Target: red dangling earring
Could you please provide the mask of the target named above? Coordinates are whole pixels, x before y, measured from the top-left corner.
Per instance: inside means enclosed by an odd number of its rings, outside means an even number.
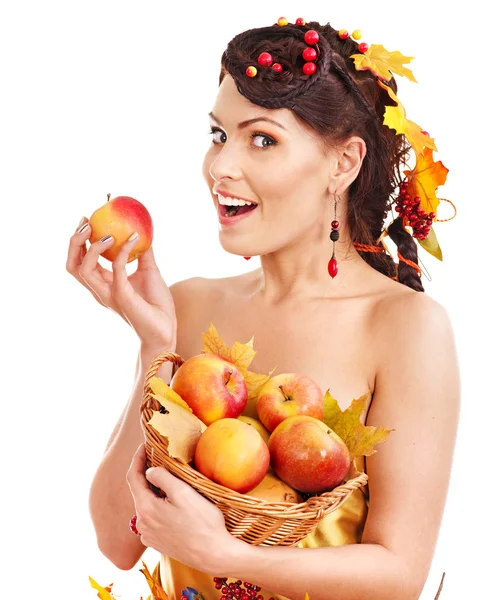
[[[335,243],[339,238],[339,223],[337,220],[337,197],[334,193],[334,219],[331,223],[331,229],[330,238],[333,243],[333,251],[332,256],[328,264],[328,269],[329,275],[333,278],[337,275],[338,271],[338,265],[337,261],[335,257]]]
[[[251,257],[252,256],[244,256],[245,260],[249,260]]]

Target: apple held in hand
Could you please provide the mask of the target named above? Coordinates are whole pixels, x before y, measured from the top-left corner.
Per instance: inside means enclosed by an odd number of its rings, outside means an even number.
[[[151,247],[153,236],[153,224],[150,214],[142,203],[128,196],[119,196],[111,199],[108,193],[108,202],[96,210],[89,219],[91,229],[90,244],[98,241],[107,235],[111,235],[114,239],[114,243],[101,255],[112,263],[118,254],[121,247],[135,231],[139,234],[139,241],[129,254],[128,263],[138,258]]]
[[[307,416],[292,416],[282,421],[272,433],[269,440],[268,446],[271,458],[271,467],[280,478],[298,491],[308,493],[319,493],[330,490],[340,484],[349,471],[351,461],[349,451],[342,439],[323,422],[313,417]]]
[[[284,373],[269,379],[260,389],[257,397],[256,408],[259,419],[268,430],[272,431],[285,419],[290,416],[301,415],[311,416],[322,421],[324,410],[324,396],[319,386],[309,377],[295,373]]]
[[[171,381],[170,385],[192,409],[194,414],[204,423],[208,425],[219,419],[230,417],[236,419],[242,412],[246,405],[248,397],[246,384],[242,373],[238,367],[229,361],[217,355],[209,353],[203,353],[188,359],[178,368]]]
[[[258,486],[268,472],[270,457],[267,445],[256,430],[248,424],[235,418],[225,418],[213,422],[201,435],[198,441],[195,452],[195,465],[197,470],[213,481],[240,493],[246,493]]]

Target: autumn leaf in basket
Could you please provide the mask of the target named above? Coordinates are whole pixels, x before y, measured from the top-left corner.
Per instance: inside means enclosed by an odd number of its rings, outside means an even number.
[[[179,459],[184,463],[188,463],[193,460],[196,446],[201,435],[207,426],[190,411],[182,407],[178,404],[158,394],[155,396],[158,400],[161,406],[160,411],[154,411],[148,423],[153,428],[168,441],[168,452],[171,457]]]
[[[244,344],[237,341],[230,347],[226,346],[212,323],[210,323],[208,332],[202,334],[203,344],[202,353],[212,353],[227,359],[238,367],[242,373],[245,381],[249,400],[256,398],[259,390],[270,378],[276,367],[271,370],[268,375],[255,373],[248,370],[249,366],[257,352],[253,349],[253,336],[248,342]]]
[[[189,412],[193,412],[191,408],[162,378],[156,377],[152,377],[148,382],[149,385],[154,394],[152,396],[161,402],[162,399],[166,399],[177,404],[181,407],[189,411]]]
[[[353,400],[350,406],[342,412],[336,400],[331,394],[328,389],[324,397],[324,417],[323,422],[331,428],[345,443],[348,447],[351,459],[362,455],[367,456],[372,455],[375,451],[374,446],[378,443],[384,442],[394,429],[388,429],[384,427],[365,426],[361,421],[361,415],[367,405],[367,401],[370,391],[359,398]]]
[[[151,594],[146,600],[168,600],[168,596],[163,587],[161,582],[160,573],[160,563],[158,562],[154,569],[152,575],[143,560],[142,562],[143,568],[139,570],[145,576],[147,581],[150,588]]]

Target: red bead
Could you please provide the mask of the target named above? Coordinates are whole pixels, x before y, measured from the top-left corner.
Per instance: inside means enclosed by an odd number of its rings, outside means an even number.
[[[137,520],[137,516],[135,515],[131,518],[129,526],[131,531],[135,534],[138,535],[140,535],[138,531],[136,526]]]
[[[339,227],[339,222],[336,220],[335,220],[331,222],[331,228],[334,229],[338,229]]]
[[[429,218],[432,219],[433,219],[437,216],[436,215],[434,212],[430,212],[429,214]]]
[[[254,77],[257,75],[257,71],[256,67],[252,66],[248,66],[246,70],[246,75],[250,77]]]
[[[275,63],[270,67],[274,70],[278,72],[281,72],[282,70],[282,65],[278,63]]]
[[[367,43],[363,42],[364,43],[359,44],[358,48],[359,50],[359,52],[364,53],[369,49],[369,45]]]
[[[295,24],[298,25],[304,26],[305,24],[305,19],[301,18],[297,18]]]
[[[319,40],[319,34],[314,30],[310,30],[308,31],[307,31],[304,37],[305,42],[310,45],[316,44]]]
[[[244,256],[245,260],[250,260],[251,256]]]
[[[302,55],[305,61],[312,61],[316,58],[317,54],[316,50],[314,48],[308,47],[303,51]]]
[[[340,39],[345,40],[349,37],[349,31],[344,29],[343,29],[339,31],[338,34],[340,38]]]
[[[328,264],[328,269],[329,275],[333,278],[337,275],[338,271],[338,264],[336,259],[335,258],[331,258]]]
[[[267,67],[271,66],[273,62],[273,58],[271,54],[267,52],[263,52],[259,55],[258,59],[258,63],[263,66]]]
[[[308,62],[304,64],[302,69],[305,75],[312,75],[314,74],[316,70],[316,66],[315,63],[311,62]]]

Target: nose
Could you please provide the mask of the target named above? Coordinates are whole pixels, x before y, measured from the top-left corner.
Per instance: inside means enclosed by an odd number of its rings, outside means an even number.
[[[238,180],[242,177],[242,167],[239,153],[234,144],[230,145],[226,141],[220,149],[209,167],[209,175],[216,181],[221,181],[225,179]]]

